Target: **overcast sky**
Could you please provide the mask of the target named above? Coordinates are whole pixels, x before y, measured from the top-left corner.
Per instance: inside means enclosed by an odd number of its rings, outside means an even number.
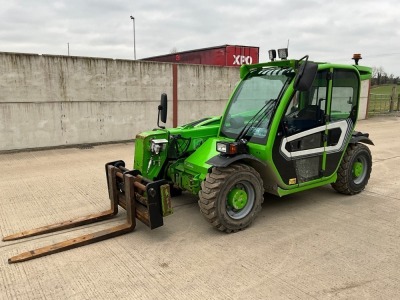
[[[266,62],[268,49],[285,47],[290,39],[289,54],[290,58],[299,58],[308,54],[311,60],[345,63],[351,63],[352,53],[361,53],[363,58],[361,64],[370,66],[381,67],[389,74],[400,76],[400,3],[396,0],[338,0],[334,1],[320,0],[240,0],[223,1],[219,0],[164,0],[67,0],[6,0],[0,0],[0,51],[46,54],[67,55],[67,43],[70,43],[70,55],[133,59],[133,25],[129,15],[135,16],[136,26],[136,50],[138,59],[151,56],[170,53],[173,48],[182,51],[226,44],[256,46],[260,47],[260,60]]]

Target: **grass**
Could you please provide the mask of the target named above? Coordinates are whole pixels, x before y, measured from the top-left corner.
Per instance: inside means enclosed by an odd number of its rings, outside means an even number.
[[[370,92],[372,94],[382,94],[391,95],[392,91],[392,88],[397,85],[391,84],[390,85],[386,85],[372,86]],[[397,93],[399,93],[400,91],[400,86],[397,86]]]

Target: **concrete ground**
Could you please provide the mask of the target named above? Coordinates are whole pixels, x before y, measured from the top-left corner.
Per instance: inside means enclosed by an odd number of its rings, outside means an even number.
[[[329,299],[400,299],[400,153],[400,118],[393,116],[382,116],[359,122],[358,129],[369,132],[376,145],[371,147],[373,158],[373,171],[369,184],[363,193],[353,196],[345,196],[337,193],[329,186],[282,198],[268,197],[257,220],[246,231],[227,235],[214,230],[201,216],[194,196],[186,195],[173,199],[175,213],[165,219],[165,226],[152,231],[139,222],[133,233],[72,250],[9,266],[6,259],[19,253],[112,226],[124,221],[124,212],[116,219],[79,229],[73,229],[12,242],[0,242],[0,299]],[[104,172],[104,162],[122,159],[132,164],[134,143],[122,144],[97,146],[92,149],[68,149],[25,152],[0,155],[2,170],[0,174],[0,235],[4,236],[19,231],[106,209],[109,203]]]

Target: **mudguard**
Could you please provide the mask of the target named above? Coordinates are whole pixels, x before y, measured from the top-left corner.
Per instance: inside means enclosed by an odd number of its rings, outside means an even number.
[[[351,138],[350,143],[354,143],[353,144],[360,142],[365,144],[374,145],[374,144],[370,138],[368,133],[364,133],[356,131],[354,131]]]
[[[213,166],[214,167],[226,167],[235,162],[241,160],[252,160],[262,164],[262,165],[266,166],[265,162],[252,155],[248,154],[239,154],[241,155],[229,156],[217,155],[208,160],[206,163]]]

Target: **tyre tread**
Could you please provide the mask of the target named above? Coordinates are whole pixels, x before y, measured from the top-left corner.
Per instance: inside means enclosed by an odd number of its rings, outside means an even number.
[[[331,185],[337,192],[348,195],[352,195],[356,194],[360,192],[364,189],[368,182],[372,168],[372,160],[369,162],[371,166],[369,172],[367,172],[366,177],[363,183],[364,186],[360,189],[356,190],[352,188],[349,173],[350,171],[351,173],[353,157],[360,151],[364,151],[364,150],[368,152],[369,159],[371,159],[371,153],[368,147],[359,143],[354,144],[349,144],[345,154],[339,167],[337,173],[337,178],[336,182],[331,184]]]
[[[218,218],[217,209],[218,194],[223,184],[232,173],[245,172],[250,172],[257,177],[258,181],[261,185],[262,194],[264,193],[263,182],[258,172],[257,172],[251,167],[245,164],[237,163],[224,168],[213,167],[211,173],[207,174],[205,181],[202,182],[198,203],[202,214],[209,223],[220,231],[228,233],[236,232],[249,226],[251,222],[240,228],[228,228],[222,224]],[[252,213],[255,216],[261,209],[261,205],[264,200],[263,196],[260,203],[255,202],[256,207]]]

